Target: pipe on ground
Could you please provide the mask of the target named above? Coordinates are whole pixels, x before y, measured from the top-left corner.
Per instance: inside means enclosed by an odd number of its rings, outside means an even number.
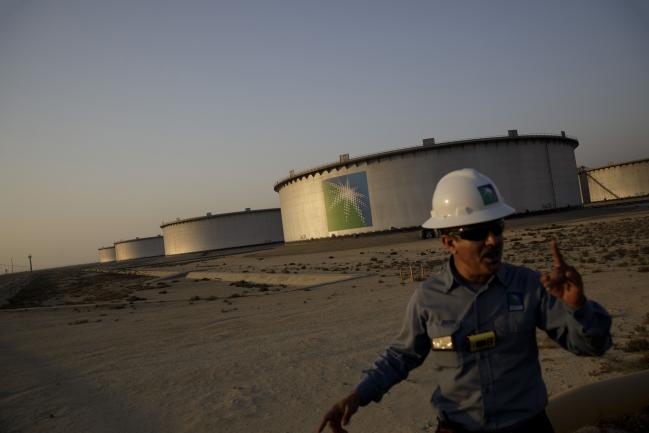
[[[644,370],[639,372],[586,385],[560,393],[550,399],[547,409],[547,413],[556,433],[570,433],[583,426],[596,424],[599,420],[636,412],[649,406],[649,370]]]

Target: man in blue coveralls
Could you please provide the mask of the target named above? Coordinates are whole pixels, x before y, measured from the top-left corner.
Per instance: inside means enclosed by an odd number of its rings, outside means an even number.
[[[464,169],[449,173],[438,182],[433,197],[431,216],[422,227],[437,229],[450,257],[443,272],[422,284],[411,297],[400,333],[376,361],[350,395],[335,404],[324,416],[319,428],[320,433],[328,424],[334,433],[347,432],[343,428],[357,410],[373,401],[378,402],[391,387],[406,378],[410,370],[420,366],[430,352],[437,375],[437,385],[430,400],[438,414],[438,433],[492,432],[507,433],[552,433],[553,429],[545,413],[548,399],[539,361],[536,334],[537,327],[566,349],[578,355],[599,356],[611,347],[610,317],[603,307],[585,297],[582,279],[576,269],[565,262],[555,241],[551,242],[552,270],[542,275],[530,269],[501,262],[503,243],[504,218],[516,211],[504,203],[497,187],[489,178],[473,169]]]

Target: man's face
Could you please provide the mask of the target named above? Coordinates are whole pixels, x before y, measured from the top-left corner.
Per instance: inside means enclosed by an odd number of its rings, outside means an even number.
[[[442,238],[442,241],[454,258],[456,267],[464,277],[476,276],[481,277],[489,276],[497,272],[501,265],[503,246],[503,238],[504,220],[498,220],[449,230]]]

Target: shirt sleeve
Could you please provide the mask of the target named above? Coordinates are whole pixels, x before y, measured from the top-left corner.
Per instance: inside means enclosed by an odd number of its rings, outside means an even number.
[[[569,351],[578,355],[595,356],[601,356],[613,345],[610,332],[611,324],[611,318],[607,311],[598,303],[587,299],[582,306],[576,309],[572,309],[556,298],[548,294],[542,286],[539,288],[541,296],[539,320],[538,326],[547,332],[548,336]]]
[[[373,401],[378,402],[387,391],[394,385],[407,378],[409,371],[421,365],[430,351],[431,343],[427,333],[426,318],[422,311],[418,298],[419,288],[409,301],[406,313],[400,333],[381,356],[375,361],[372,368],[365,370],[363,378],[357,386],[356,390],[360,396],[360,403],[362,407]]]

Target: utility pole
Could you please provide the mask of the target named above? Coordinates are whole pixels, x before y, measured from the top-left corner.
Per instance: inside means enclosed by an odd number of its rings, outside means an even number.
[[[11,273],[13,273],[14,266],[13,263],[13,257],[10,258],[11,268]]]
[[[32,268],[32,255],[30,254],[28,255],[30,266],[30,271],[31,273],[33,269]]]

